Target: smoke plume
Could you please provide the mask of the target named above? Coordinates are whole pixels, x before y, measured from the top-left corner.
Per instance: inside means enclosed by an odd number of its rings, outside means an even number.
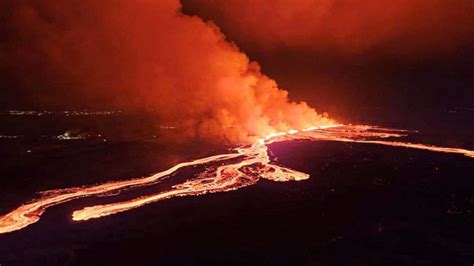
[[[0,43],[0,70],[5,74],[1,84],[8,84],[12,97],[23,97],[30,101],[46,104],[105,104],[128,110],[145,110],[156,114],[159,121],[171,121],[182,126],[189,137],[202,137],[230,141],[234,143],[250,142],[255,137],[278,131],[331,123],[325,115],[319,115],[305,103],[296,103],[289,101],[287,91],[279,89],[275,81],[262,74],[257,63],[253,62],[232,43],[228,42],[217,26],[198,17],[183,15],[179,0],[141,0],[137,1],[117,0],[112,1],[78,0],[63,1],[41,0],[18,1],[8,0],[0,2],[2,27],[0,31],[3,37]]]

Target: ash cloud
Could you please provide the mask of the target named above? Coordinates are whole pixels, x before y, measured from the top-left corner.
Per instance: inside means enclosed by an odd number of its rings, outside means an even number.
[[[58,1],[44,0],[12,1],[8,0],[0,2],[2,27],[0,33],[4,36],[0,42],[0,69],[4,74],[1,81],[12,101],[18,98],[44,105],[106,105],[133,111],[145,110],[156,115],[157,121],[171,121],[183,126],[185,136],[229,141],[235,143],[249,142],[255,137],[278,131],[330,123],[326,116],[317,113],[305,103],[296,103],[289,101],[287,91],[279,89],[275,81],[261,73],[259,65],[253,62],[232,43],[228,42],[217,26],[198,17],[181,14],[181,3],[176,0],[105,1],[85,0]]]

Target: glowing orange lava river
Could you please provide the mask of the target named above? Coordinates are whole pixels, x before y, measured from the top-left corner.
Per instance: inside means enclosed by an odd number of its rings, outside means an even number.
[[[276,133],[259,140],[255,144],[234,149],[232,153],[217,155],[178,164],[164,171],[148,177],[88,186],[60,189],[41,192],[37,198],[23,205],[0,217],[0,233],[6,233],[22,229],[38,221],[47,208],[65,202],[80,198],[92,196],[113,196],[133,187],[153,185],[168,176],[183,168],[201,165],[207,167],[204,171],[192,177],[182,184],[176,185],[165,191],[156,194],[148,195],[125,201],[101,205],[90,206],[73,212],[72,219],[76,221],[88,220],[130,210],[154,202],[179,196],[186,196],[229,191],[255,184],[261,178],[276,181],[296,181],[308,179],[308,174],[297,171],[272,163],[267,152],[269,143],[296,140],[330,141],[365,143],[426,150],[436,152],[455,153],[474,158],[474,151],[458,148],[451,148],[396,141],[390,139],[406,136],[409,131],[381,128],[372,126],[350,125],[329,125],[285,132]]]

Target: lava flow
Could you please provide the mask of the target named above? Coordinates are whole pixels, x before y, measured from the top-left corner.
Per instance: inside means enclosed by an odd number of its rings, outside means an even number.
[[[268,144],[275,142],[299,140],[331,141],[365,143],[426,150],[437,152],[460,154],[474,158],[474,151],[458,148],[451,148],[389,140],[405,136],[410,132],[403,130],[381,128],[372,126],[352,125],[329,125],[272,134],[258,141],[252,145],[236,148],[232,153],[217,155],[178,164],[169,169],[149,177],[107,183],[96,185],[46,191],[39,194],[39,197],[0,217],[0,234],[19,230],[38,221],[47,208],[62,203],[87,196],[110,196],[115,195],[133,187],[152,185],[183,168],[200,165],[207,166],[205,170],[181,184],[175,185],[166,191],[125,201],[101,205],[90,206],[73,212],[72,219],[78,221],[101,217],[133,209],[154,202],[174,197],[196,195],[234,190],[254,184],[261,178],[276,181],[296,181],[308,179],[310,175],[277,165],[271,161],[268,155]]]

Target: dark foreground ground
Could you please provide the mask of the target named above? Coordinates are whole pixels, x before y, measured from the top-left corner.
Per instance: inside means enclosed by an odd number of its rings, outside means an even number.
[[[185,178],[190,172],[186,170],[156,186],[130,192],[115,198],[90,198],[74,201],[48,209],[39,222],[22,230],[0,236],[0,262],[1,266],[18,265],[473,265],[474,259],[474,160],[462,156],[371,145],[303,141],[271,144],[271,151],[280,164],[311,174],[311,179],[301,182],[276,183],[264,180],[253,186],[230,192],[166,200],[127,212],[86,222],[73,222],[70,218],[72,211],[88,205],[113,201],[159,190]],[[4,213],[33,197],[34,191],[149,175],[187,158],[195,158],[219,152],[221,148],[198,147],[172,148],[155,141],[102,142],[94,137],[90,140],[54,141],[17,139],[2,140],[0,213]],[[472,111],[441,116],[437,127],[424,128],[412,141],[450,145],[457,144],[472,149]],[[425,125],[432,122],[422,121],[421,126]]]

